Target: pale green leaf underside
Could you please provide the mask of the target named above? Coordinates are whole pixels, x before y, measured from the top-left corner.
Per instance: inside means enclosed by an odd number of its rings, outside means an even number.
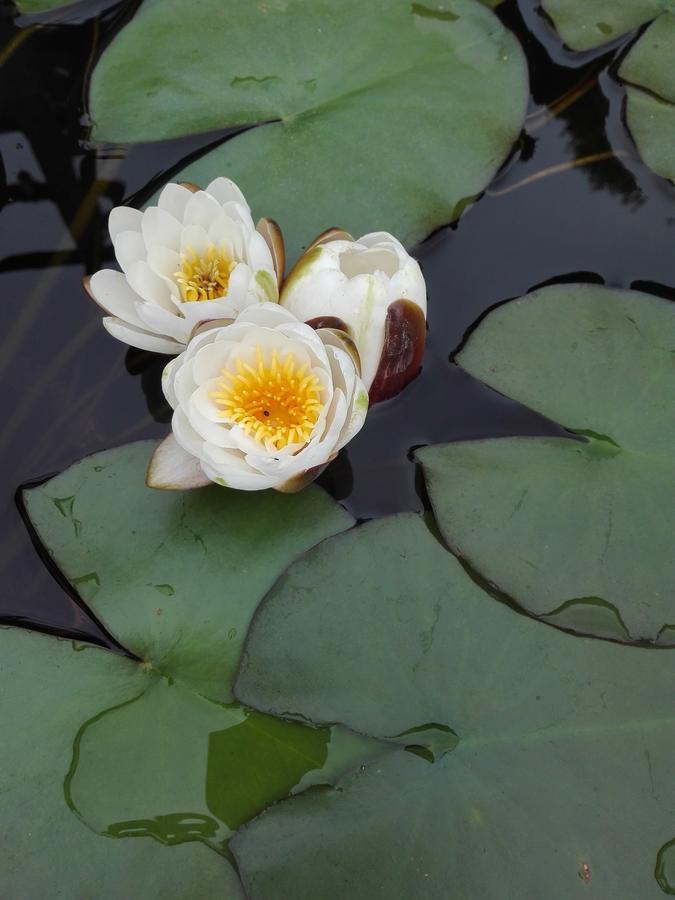
[[[366,766],[340,782],[340,790],[306,795],[279,803],[243,829],[232,844],[248,892],[254,898],[392,898],[542,897],[559,900],[577,896],[661,898],[654,872],[658,851],[672,838],[674,712],[672,694],[675,655],[573,637],[516,613],[485,595],[414,515],[376,521],[321,544],[292,566],[264,602],[252,626],[236,691],[242,699],[270,712],[282,708],[317,721],[341,721],[370,735],[391,737],[433,722],[458,734],[458,747],[431,764],[403,750]]]
[[[643,159],[652,170],[663,177],[675,182],[675,14],[664,13],[656,19],[630,51],[619,70],[620,77],[628,83],[626,117],[628,126]]]
[[[431,4],[394,0],[331,2],[327,0],[292,0],[282,3],[224,5],[216,0],[196,0],[187,19],[182,0],[146,0],[136,16],[104,53],[93,75],[90,97],[95,139],[107,141],[151,140],[234,125],[268,122],[225,143],[182,171],[176,178],[203,184],[226,173],[240,184],[256,214],[276,218],[285,232],[291,261],[316,234],[336,224],[355,233],[388,229],[410,246],[436,227],[459,216],[464,202],[482,191],[509,150],[521,129],[527,98],[527,69],[520,46],[492,13],[474,0],[448,0]]]
[[[588,285],[564,285],[547,288],[496,309],[480,324],[457,359],[474,377],[587,437],[585,443],[557,438],[515,438],[474,441],[427,448],[418,452],[437,519],[448,544],[481,574],[530,611],[580,631],[627,640],[671,640],[675,616],[675,460],[675,398],[672,351],[675,346],[675,307],[667,301],[645,295]]]

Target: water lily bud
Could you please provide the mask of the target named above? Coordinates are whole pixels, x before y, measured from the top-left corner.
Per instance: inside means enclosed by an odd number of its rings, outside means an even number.
[[[206,321],[219,320],[231,321],[249,305],[278,300],[278,286],[283,273],[283,241],[277,225],[271,220],[262,219],[256,230],[249,207],[239,188],[229,179],[220,177],[203,190],[191,184],[167,184],[160,194],[157,205],[141,211],[128,207],[115,207],[110,214],[109,228],[117,260],[123,272],[105,269],[85,280],[85,287],[92,297],[108,314],[102,321],[109,334],[132,346],[161,353],[178,354],[185,348],[195,327]]]
[[[315,241],[290,273],[282,289],[280,303],[302,321],[317,327],[329,327],[346,331],[356,345],[361,359],[362,379],[369,390],[371,403],[394,397],[420,370],[426,334],[426,285],[418,263],[407,252],[396,238],[385,232],[368,234],[354,241],[346,233],[331,229]]]
[[[275,489],[292,493],[312,481],[363,426],[368,406],[368,396],[353,358],[330,331],[315,331],[277,304],[267,303],[246,308],[231,325],[210,327],[193,337],[185,351],[167,365],[163,377],[163,390],[174,411],[171,436],[158,446],[149,465],[148,486],[165,489],[188,489],[212,482],[243,490]]]

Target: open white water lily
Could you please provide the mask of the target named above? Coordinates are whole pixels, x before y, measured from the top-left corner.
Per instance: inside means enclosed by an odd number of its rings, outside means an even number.
[[[163,377],[163,391],[174,410],[171,435],[157,447],[149,466],[147,480],[149,487],[178,490],[199,487],[212,482],[243,490],[275,489],[292,493],[312,481],[362,427],[368,407],[368,396],[358,371],[358,359],[349,343],[329,329],[314,330],[277,304],[267,303],[246,308],[231,325],[207,327],[193,338],[184,352],[166,366]]]
[[[395,396],[420,370],[426,334],[426,284],[419,265],[395,237],[385,232],[370,233],[355,241],[347,232],[331,229],[318,237],[294,267],[283,286],[280,303],[300,320],[316,327],[327,326],[345,331],[354,341],[360,355],[363,381],[370,391],[370,402],[374,403]]]
[[[125,206],[113,208],[109,218],[109,228],[116,256],[122,272],[104,269],[85,280],[85,287],[93,298],[109,315],[102,320],[110,334],[131,346],[160,353],[177,354],[184,350],[194,329],[205,321],[220,320],[231,321],[249,305],[278,300],[278,287],[284,268],[283,239],[273,220],[263,219],[254,227],[249,207],[241,191],[231,180],[221,177],[212,181],[204,191],[191,184],[166,184],[158,199],[158,204],[141,211]]]

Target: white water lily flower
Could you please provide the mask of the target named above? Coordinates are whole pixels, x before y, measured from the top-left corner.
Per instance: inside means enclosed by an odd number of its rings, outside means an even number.
[[[263,218],[255,229],[247,202],[238,187],[229,178],[216,178],[204,191],[193,185],[166,184],[159,197],[158,204],[142,211],[127,207],[114,207],[109,218],[109,228],[116,256],[123,272],[106,269],[97,272],[84,284],[90,295],[109,314],[102,323],[111,335],[132,346],[161,353],[178,354],[185,348],[195,327],[208,320],[232,320],[248,305],[278,300],[278,270],[283,276],[283,242],[276,223]]]
[[[210,327],[193,337],[184,353],[168,364],[163,375],[163,390],[174,411],[171,436],[159,445],[149,465],[147,485],[164,489],[187,489],[212,482],[243,490],[275,489],[292,492],[312,481],[364,424],[369,399],[353,358],[330,330],[316,330],[300,322],[278,304],[268,303],[243,310],[232,325]]]
[[[301,321],[345,330],[356,344],[361,360],[363,381],[369,389],[371,403],[394,396],[419,373],[426,334],[426,285],[418,263],[407,252],[396,238],[385,232],[370,233],[354,241],[346,232],[331,229],[316,240],[292,270],[282,289],[280,302]]]

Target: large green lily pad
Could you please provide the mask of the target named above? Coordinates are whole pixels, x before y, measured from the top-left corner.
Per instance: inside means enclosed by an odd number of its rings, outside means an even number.
[[[10,629],[2,632],[0,716],[13,727],[0,752],[0,794],[4,795],[0,826],[3,836],[3,887],[12,897],[134,897],[145,883],[150,894],[170,897],[240,896],[239,882],[227,862],[227,841],[235,829],[271,803],[311,784],[331,782],[346,769],[387,749],[342,729],[318,729],[266,716],[228,701],[243,639],[255,605],[288,563],[318,540],[349,526],[352,520],[317,488],[293,498],[266,492],[240,506],[240,494],[214,487],[185,497],[146,490],[142,480],[151,444],[144,442],[93,456],[25,495],[26,506],[40,536],[71,583],[85,593],[101,620],[139,659]],[[112,877],[119,866],[130,884]],[[181,846],[197,842],[208,846],[198,851]],[[145,840],[111,841],[111,837]]]
[[[580,439],[526,437],[471,441],[426,448],[418,452],[437,519],[447,543],[480,574],[530,611],[575,630],[625,640],[675,642],[675,392],[674,388],[675,306],[667,301],[636,292],[614,290],[592,285],[551,286],[497,308],[480,324],[456,359],[463,368],[495,389],[531,407],[580,435]]]
[[[414,516],[404,515],[373,522],[323,543],[296,562],[264,602],[252,626],[236,691],[243,700],[269,712],[284,709],[320,722],[340,721],[374,736],[389,737],[433,724],[456,732],[456,747],[431,763],[402,749],[343,778],[336,790],[309,793],[274,806],[239,832],[232,844],[249,897],[262,898],[485,898],[568,900],[572,897],[660,899],[663,895],[654,873],[658,858],[673,832],[675,710],[672,703],[675,654],[574,637],[518,614],[487,596]]]
[[[654,21],[630,51],[619,69],[619,74],[624,81],[628,82],[626,114],[628,126],[644,161],[659,175],[675,182],[675,5],[672,14],[664,13]]]
[[[167,677],[179,677],[182,683],[215,701],[228,702],[248,625],[258,603],[290,562],[323,538],[352,526],[353,519],[316,486],[292,496],[273,492],[238,492],[215,486],[192,492],[163,492],[145,488],[145,472],[154,443],[140,442],[89,457],[24,496],[29,517],[60,570],[123,646]]]
[[[523,124],[528,92],[526,62],[517,41],[488,8],[475,0],[412,3],[407,0],[342,0],[274,0],[264,3],[223,4],[220,0],[195,0],[187,17],[183,0],[147,0],[102,56],[91,79],[90,104],[94,138],[102,142],[152,140],[236,125],[265,123],[224,143],[182,171],[176,178],[203,184],[226,173],[240,184],[257,215],[273,216],[282,225],[292,258],[318,233],[334,223],[357,233],[388,228],[410,246],[436,227],[457,217],[468,200],[481,192],[509,151]]]

